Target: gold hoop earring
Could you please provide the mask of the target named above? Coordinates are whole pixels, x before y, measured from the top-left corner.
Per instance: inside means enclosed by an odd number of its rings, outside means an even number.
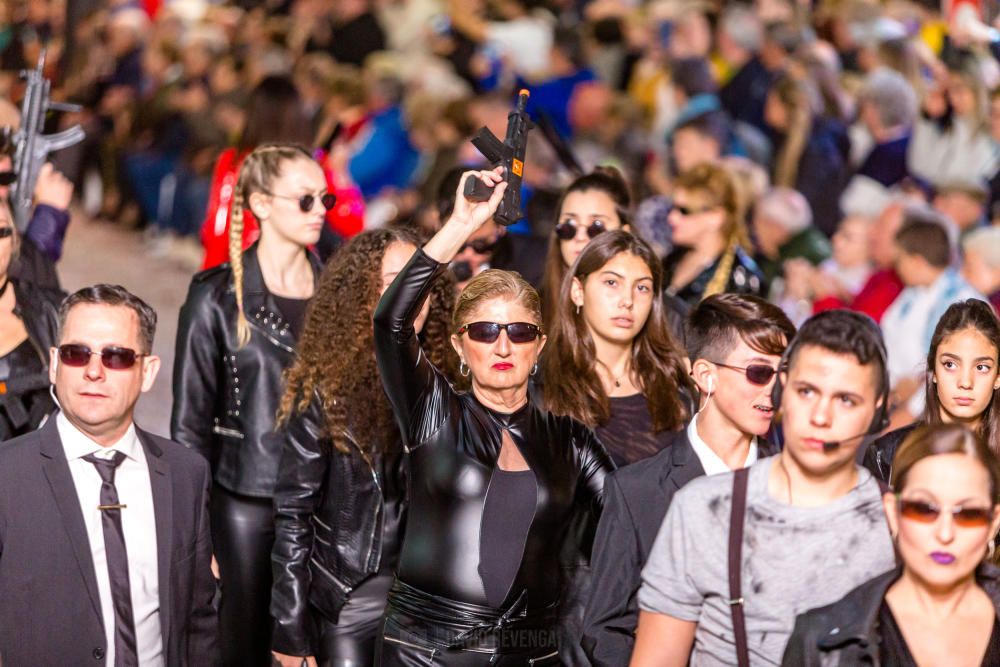
[[[576,305],[576,315],[580,315],[581,311],[581,307],[580,305]]]
[[[995,555],[996,549],[995,537],[991,537],[988,542],[987,551],[987,560],[992,561]]]
[[[468,377],[471,371],[471,370],[464,361],[460,362],[459,372],[462,377]]]
[[[536,375],[536,374],[538,370],[538,362],[536,361],[533,366],[531,372],[530,370],[530,375],[532,376]]]

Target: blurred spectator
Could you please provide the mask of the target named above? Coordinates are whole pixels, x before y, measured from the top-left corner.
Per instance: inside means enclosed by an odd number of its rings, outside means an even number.
[[[938,188],[932,201],[932,206],[952,221],[957,227],[962,236],[984,223],[988,193],[983,185],[975,183],[950,183],[942,185]]]
[[[516,75],[533,78],[550,71],[550,52],[553,42],[553,20],[538,0],[497,0],[491,4],[501,17],[500,21],[487,21],[477,9],[476,3],[465,0],[447,0],[449,15],[453,27],[486,50],[488,57],[509,65]]]
[[[546,77],[532,85],[525,81],[519,81],[519,86],[530,87],[531,94],[527,108],[529,115],[536,121],[545,116],[562,138],[567,139],[572,137],[573,129],[570,124],[569,112],[570,104],[577,87],[581,84],[592,81],[596,78],[592,70],[586,66],[586,60],[582,40],[577,30],[559,27],[555,30],[553,43],[550,53],[550,65]]]
[[[770,282],[781,276],[783,264],[789,260],[802,259],[815,267],[831,255],[830,240],[812,224],[812,213],[808,203],[800,193],[789,188],[777,187],[768,191],[754,206],[752,229],[761,257],[760,265],[766,280]]]
[[[994,309],[1000,313],[1000,227],[991,226],[979,228],[969,232],[962,240],[963,261],[962,268],[962,276],[980,293],[987,296]]]
[[[764,121],[764,109],[766,98],[774,77],[758,56],[763,40],[763,28],[759,19],[749,6],[733,3],[722,14],[717,32],[717,48],[722,60],[732,73],[719,93],[721,104],[732,118],[749,123],[762,130],[766,128]]]

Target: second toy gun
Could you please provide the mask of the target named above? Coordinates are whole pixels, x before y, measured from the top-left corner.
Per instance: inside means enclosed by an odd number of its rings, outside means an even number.
[[[77,111],[81,108],[75,105],[52,102],[49,97],[50,82],[44,77],[45,51],[40,54],[36,70],[22,71],[21,75],[27,82],[21,109],[20,127],[13,135],[15,150],[13,163],[16,179],[11,187],[10,202],[18,229],[23,232],[31,218],[34,190],[39,173],[49,154],[80,142],[85,138],[84,130],[77,125],[57,133],[48,135],[42,134],[47,113],[51,110],[64,111]]]
[[[521,217],[521,185],[528,134],[533,125],[525,110],[529,96],[528,90],[520,90],[517,105],[509,114],[505,140],[501,142],[488,128],[482,127],[473,138],[472,142],[494,167],[504,166],[503,178],[508,185],[494,218],[498,223],[509,226],[517,222]],[[487,201],[492,194],[493,188],[477,178],[469,178],[465,183],[464,196],[471,201]]]

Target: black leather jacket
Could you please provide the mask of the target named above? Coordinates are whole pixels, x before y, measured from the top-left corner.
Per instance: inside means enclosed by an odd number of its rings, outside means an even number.
[[[892,667],[889,662],[884,662],[879,654],[880,637],[878,615],[887,591],[901,577],[901,570],[897,569],[878,576],[853,590],[836,603],[809,611],[797,617],[794,629],[784,654],[782,664],[786,667],[854,667],[863,665]],[[982,563],[976,571],[976,579],[1000,613],[1000,569],[990,563]]]
[[[766,288],[763,273],[753,259],[741,248],[737,248],[727,282],[723,291],[760,296],[764,295]],[[670,296],[675,296],[687,304],[689,308],[696,306],[703,299],[705,290],[712,279],[722,259],[722,255],[689,283],[673,293],[667,292]],[[677,247],[663,259],[663,263],[666,277],[664,283],[669,283],[670,278],[674,273],[680,261],[689,250],[683,247]]]
[[[268,441],[283,388],[282,373],[294,359],[295,338],[263,282],[255,244],[244,252],[244,312],[251,326],[251,340],[239,349],[236,329],[237,309],[230,265],[226,263],[195,275],[179,317],[173,381],[172,439],[199,452],[210,461],[215,481],[229,491],[248,496],[268,498],[272,496],[280,458],[280,443]],[[310,254],[315,276],[321,271],[318,261]]]
[[[889,432],[880,437],[870,444],[864,455],[863,466],[867,469],[879,480],[888,485],[890,481],[894,454],[903,440],[921,423],[917,422]]]
[[[419,250],[382,297],[375,315],[375,346],[380,373],[410,455],[408,520],[398,571],[398,579],[431,595],[488,607],[479,568],[480,531],[487,490],[501,448],[502,432],[506,428],[536,477],[537,499],[520,566],[505,602],[505,607],[525,591],[527,612],[555,604],[561,591],[559,555],[573,519],[578,513],[592,511],[593,521],[599,519],[605,475],[615,467],[591,430],[569,418],[550,415],[530,402],[513,414],[502,414],[486,408],[470,393],[457,393],[421,352],[412,326],[434,278],[445,268]]]
[[[282,444],[281,464],[274,493],[276,539],[272,554],[274,577],[271,601],[271,614],[275,620],[272,648],[287,655],[315,655],[319,648],[310,630],[310,604],[334,624],[354,588],[380,570],[384,557],[394,559],[397,555],[401,528],[399,520],[404,485],[402,449],[398,442],[387,450],[389,454],[373,457],[360,448],[352,454],[344,454],[335,449],[324,428],[324,419],[318,397],[303,412],[292,417],[278,433]]]

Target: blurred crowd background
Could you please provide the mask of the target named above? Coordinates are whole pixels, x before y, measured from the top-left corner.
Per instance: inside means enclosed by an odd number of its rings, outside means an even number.
[[[137,230],[149,254],[171,259],[192,272],[226,261],[229,203],[241,158],[262,142],[297,141],[316,150],[337,200],[319,250],[324,257],[361,229],[405,223],[428,233],[438,226],[454,193],[455,167],[481,167],[483,159],[468,140],[481,125],[501,137],[518,88],[532,92],[528,110],[537,127],[530,135],[523,184],[525,219],[506,230],[492,230],[463,252],[463,272],[490,265],[500,236],[541,249],[535,266],[519,266],[531,281],[540,284],[546,245],[554,244],[562,191],[576,178],[604,165],[618,168],[630,187],[625,203],[633,229],[669,261],[676,243],[671,216],[698,214],[674,201],[675,190],[712,192],[714,185],[683,177],[704,162],[724,167],[737,186],[733,205],[751,274],[763,276],[760,288],[798,323],[823,307],[852,306],[882,321],[890,351],[928,337],[940,311],[957,298],[978,294],[1000,305],[1000,34],[994,26],[997,2],[764,1],[752,3],[667,0],[283,0],[224,2],[197,0],[7,0],[0,5],[0,125],[15,125],[23,88],[18,72],[35,65],[43,49],[55,99],[82,104],[82,112],[54,114],[47,120],[50,131],[79,122],[88,140],[55,156],[55,166],[73,184],[73,207],[80,215]],[[894,378],[901,422],[920,413],[921,380],[903,351]],[[918,210],[938,226],[899,234],[905,220]],[[252,220],[244,231],[245,246],[256,238]]]

